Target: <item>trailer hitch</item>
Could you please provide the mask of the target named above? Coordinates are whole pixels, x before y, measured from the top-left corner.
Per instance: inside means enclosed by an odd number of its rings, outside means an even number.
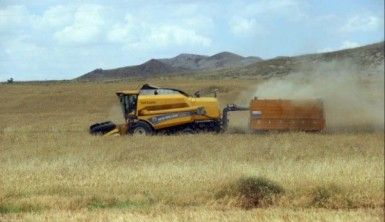
[[[250,110],[249,107],[245,107],[239,106],[235,104],[229,104],[223,109],[222,116],[222,120],[221,122],[222,126],[222,130],[225,131],[227,130],[228,126],[228,121],[229,123],[228,116],[228,112],[237,111],[246,111]]]

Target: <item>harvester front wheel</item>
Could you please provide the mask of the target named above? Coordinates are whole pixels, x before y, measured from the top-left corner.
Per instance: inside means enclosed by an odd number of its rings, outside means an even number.
[[[149,124],[148,124],[144,122],[140,121],[136,123],[135,123],[131,130],[131,133],[134,135],[152,135],[154,132],[152,128]]]

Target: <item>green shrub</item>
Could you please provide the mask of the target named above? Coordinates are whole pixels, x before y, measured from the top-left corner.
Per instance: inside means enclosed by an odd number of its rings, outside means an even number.
[[[217,193],[217,198],[221,198],[225,196],[233,196],[238,197],[238,205],[243,208],[248,209],[258,207],[262,207],[267,206],[273,204],[274,200],[281,194],[284,193],[284,189],[277,183],[262,177],[242,177],[232,184],[228,186],[224,189]]]

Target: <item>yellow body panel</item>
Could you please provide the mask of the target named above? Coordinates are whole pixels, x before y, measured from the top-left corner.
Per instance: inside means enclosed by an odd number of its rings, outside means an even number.
[[[168,95],[139,95],[138,97],[136,114],[138,119],[144,120],[152,125],[156,129],[160,129],[189,123],[200,120],[220,120],[220,111],[219,104],[216,98],[205,97],[199,98],[188,97],[181,94],[170,94]]]
[[[216,98],[208,97],[203,97],[201,98],[189,98],[190,101],[192,106],[196,106],[205,107],[206,113],[206,118],[208,117],[212,119],[219,119],[221,113],[218,101]]]
[[[178,117],[160,122],[161,123],[155,123],[151,122],[152,117],[156,117],[156,115],[152,115],[154,116],[145,116],[137,117],[140,119],[150,123],[153,127],[155,129],[163,129],[168,127],[177,126],[193,122],[194,121],[194,117],[191,115],[184,116],[182,117]]]
[[[164,110],[166,113],[168,109],[181,108],[190,107],[191,103],[186,96],[177,94],[174,94],[170,95],[139,95],[138,97],[137,108],[137,114],[138,116],[143,115],[142,112],[145,111],[159,111]]]

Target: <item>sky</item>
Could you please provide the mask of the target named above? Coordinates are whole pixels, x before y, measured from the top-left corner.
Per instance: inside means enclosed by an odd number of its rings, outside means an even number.
[[[73,1],[47,0],[43,1],[29,0],[0,0],[0,82],[12,78],[16,80],[54,80],[71,79],[98,68],[107,69],[140,64],[152,58],[160,58],[173,57],[181,53],[189,53],[211,55],[224,51],[228,51],[245,56],[258,56],[266,59],[278,56],[288,56],[350,48],[377,42],[384,40],[384,0],[378,0],[214,0],[165,0],[161,1],[117,0]]]

